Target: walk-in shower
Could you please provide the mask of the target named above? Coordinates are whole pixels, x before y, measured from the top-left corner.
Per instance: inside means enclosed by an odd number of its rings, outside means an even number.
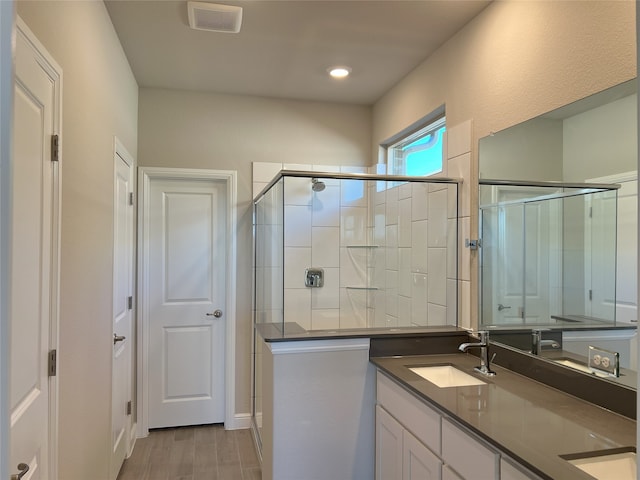
[[[262,333],[289,335],[344,335],[344,331],[356,331],[359,336],[370,330],[397,331],[458,324],[458,248],[464,248],[458,237],[458,200],[459,180],[433,177],[407,177],[363,174],[329,173],[282,170],[254,199],[254,320],[255,324],[253,417],[258,439],[260,437],[262,404]]]

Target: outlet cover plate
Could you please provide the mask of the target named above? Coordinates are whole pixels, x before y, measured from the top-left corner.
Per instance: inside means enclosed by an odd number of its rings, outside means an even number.
[[[588,364],[590,368],[601,372],[605,372],[613,376],[619,377],[619,353],[589,345],[589,362]]]

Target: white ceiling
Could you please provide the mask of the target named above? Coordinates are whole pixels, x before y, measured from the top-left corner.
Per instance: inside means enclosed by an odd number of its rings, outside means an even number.
[[[106,0],[106,6],[140,87],[154,87],[320,101],[371,105],[488,5],[488,0],[416,0],[361,0],[287,1],[283,0],[219,1],[214,3],[242,6],[243,20],[240,33],[219,33],[193,30],[188,27],[187,1],[143,0]],[[333,80],[326,73],[327,67],[337,64],[350,66],[353,71],[349,79]]]

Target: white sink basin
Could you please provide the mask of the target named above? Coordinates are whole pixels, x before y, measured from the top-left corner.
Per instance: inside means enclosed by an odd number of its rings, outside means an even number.
[[[637,476],[636,455],[635,451],[619,453],[568,460],[567,461],[597,479],[636,480]]]
[[[410,370],[430,382],[441,388],[480,385],[487,383],[458,369],[450,365],[440,365],[438,366],[409,367]]]

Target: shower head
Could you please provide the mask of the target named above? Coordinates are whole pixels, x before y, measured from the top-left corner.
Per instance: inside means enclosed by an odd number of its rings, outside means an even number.
[[[312,181],[312,190],[315,192],[319,192],[324,190],[326,186],[324,182],[321,181],[317,178],[312,178],[311,183]]]

